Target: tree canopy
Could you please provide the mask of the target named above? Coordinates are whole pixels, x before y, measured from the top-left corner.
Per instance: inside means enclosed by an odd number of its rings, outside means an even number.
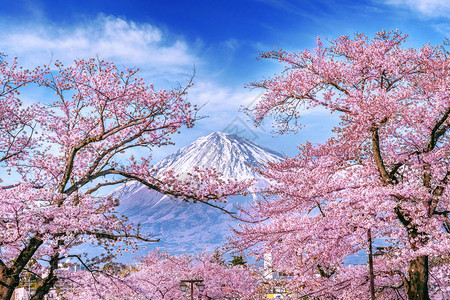
[[[432,296],[438,299],[449,297],[449,264],[430,264],[431,260],[448,258],[450,251],[450,200],[448,187],[450,174],[449,159],[450,142],[448,131],[450,124],[450,61],[446,43],[440,46],[426,45],[418,49],[405,47],[407,36],[397,31],[383,31],[370,38],[363,34],[357,34],[353,37],[343,36],[325,45],[319,37],[316,49],[291,53],[281,50],[264,53],[261,58],[276,60],[286,65],[283,73],[248,86],[265,89],[265,94],[250,113],[257,124],[268,116],[273,116],[278,130],[282,133],[300,128],[302,114],[309,110],[323,108],[340,116],[340,123],[334,128],[332,137],[320,144],[307,143],[299,146],[299,155],[279,163],[270,164],[261,172],[273,183],[261,199],[245,212],[254,224],[243,225],[238,231],[236,243],[239,248],[257,247],[261,253],[271,251],[274,269],[292,276],[289,289],[303,295],[352,299],[369,298],[369,268],[364,265],[348,265],[344,263],[345,258],[368,249],[367,234],[370,229],[372,237],[383,241],[384,247],[374,258],[374,270],[376,295],[394,299],[428,299]]]

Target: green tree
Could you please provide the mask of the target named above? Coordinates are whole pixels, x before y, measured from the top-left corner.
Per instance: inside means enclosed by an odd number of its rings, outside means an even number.
[[[235,266],[240,265],[246,265],[246,261],[244,260],[243,256],[239,256],[240,255],[236,256],[233,256],[233,259],[231,261],[231,265]]]

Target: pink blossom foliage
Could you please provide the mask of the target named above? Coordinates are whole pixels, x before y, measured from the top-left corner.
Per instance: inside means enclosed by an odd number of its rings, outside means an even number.
[[[169,91],[156,89],[139,78],[137,69],[120,69],[112,63],[96,59],[82,60],[66,67],[57,61],[54,68],[37,68],[32,71],[22,69],[15,60],[12,64],[0,61],[0,166],[5,173],[12,172],[17,175],[17,183],[0,186],[0,283],[0,298],[8,299],[19,282],[19,276],[27,266],[43,277],[43,286],[36,292],[42,297],[55,282],[59,261],[69,255],[72,247],[87,242],[99,244],[107,249],[110,256],[116,254],[115,243],[123,241],[128,245],[131,238],[152,241],[137,231],[126,219],[116,215],[114,211],[118,204],[117,199],[101,196],[103,188],[134,180],[162,193],[173,195],[185,201],[217,201],[231,194],[244,192],[247,183],[223,180],[215,170],[195,170],[185,178],[179,178],[171,174],[157,175],[151,164],[151,149],[172,144],[171,138],[180,128],[193,126],[197,109],[186,100],[187,91],[192,84],[192,80],[182,89]],[[27,85],[45,89],[52,100],[46,99],[45,104],[22,105],[19,92]],[[44,267],[40,264],[41,260],[51,262]],[[138,159],[133,156],[140,152],[144,157]],[[45,268],[47,276],[41,273]]]
[[[183,299],[190,296],[190,284],[187,282],[187,290],[183,293],[180,288],[181,280],[203,280],[204,290],[200,291],[194,282],[194,299],[223,299],[227,298],[255,299],[257,282],[251,271],[243,266],[231,266],[216,262],[210,254],[188,255],[170,255],[164,252],[152,251],[135,266],[123,270],[118,274],[114,275],[102,273],[98,274],[80,271],[76,275],[68,273],[69,280],[65,281],[65,296],[71,299],[124,299],[128,298],[139,299]]]
[[[40,78],[46,71],[46,69],[38,68],[34,70],[25,70],[20,67],[16,59],[11,63],[5,62],[0,60],[0,101],[1,105],[0,116],[0,163],[16,156],[23,156],[29,148],[33,147],[30,137],[31,137],[35,127],[34,119],[40,112],[40,107],[35,105],[25,108],[22,107],[19,90],[28,84]]]
[[[397,32],[382,32],[371,39],[360,33],[353,38],[342,36],[325,47],[319,38],[316,49],[299,52],[272,51],[261,55],[287,64],[283,74],[250,85],[267,91],[252,113],[257,124],[269,115],[273,116],[280,131],[297,130],[304,112],[319,106],[339,115],[341,122],[333,129],[334,135],[323,143],[315,145],[308,143],[300,146],[298,156],[270,165],[262,172],[273,184],[260,200],[245,212],[249,220],[257,223],[243,226],[238,230],[235,245],[241,248],[253,247],[261,256],[265,251],[272,254],[274,268],[292,276],[289,284],[292,290],[304,295],[328,296],[346,299],[366,299],[370,298],[368,266],[344,266],[344,258],[368,249],[367,234],[371,228],[373,238],[385,241],[385,249],[373,258],[376,296],[391,299],[426,299],[430,297],[449,298],[448,281],[450,274],[446,265],[437,265],[429,269],[429,262],[444,257],[448,259],[450,251],[450,199],[448,189],[450,171],[449,164],[450,142],[448,131],[450,124],[450,61],[445,46],[437,47],[426,45],[418,49],[402,47],[407,37]]]

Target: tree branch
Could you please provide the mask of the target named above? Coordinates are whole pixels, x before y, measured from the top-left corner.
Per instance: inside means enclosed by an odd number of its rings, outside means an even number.
[[[106,233],[95,232],[85,231],[84,233],[88,235],[93,235],[97,237],[98,238],[103,238],[112,240],[116,241],[120,239],[121,238],[134,238],[138,239],[142,241],[149,242],[158,242],[161,240],[159,239],[148,239],[143,237],[139,235],[129,234],[123,234],[117,235]]]
[[[446,125],[441,128],[442,124],[444,124],[448,118],[450,114],[450,108],[448,108],[443,115],[435,125],[432,130],[431,133],[430,137],[430,141],[427,147],[425,152],[428,152],[434,149],[440,137],[444,135],[449,128],[449,125]]]
[[[383,182],[386,184],[391,184],[392,182],[391,178],[387,171],[382,158],[381,153],[379,142],[379,138],[378,127],[374,127],[371,129],[372,135],[372,150],[375,161],[376,164]]]

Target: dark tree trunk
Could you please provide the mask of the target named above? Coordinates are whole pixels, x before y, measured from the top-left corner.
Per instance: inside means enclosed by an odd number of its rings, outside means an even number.
[[[55,270],[59,269],[58,268],[59,257],[60,256],[56,255],[51,258],[50,263],[49,273],[47,277],[43,280],[42,284],[38,287],[35,293],[31,298],[31,300],[41,300],[49,293],[50,289],[54,286],[58,279],[54,274]]]
[[[57,277],[56,276],[52,276],[52,277],[47,279],[46,281],[43,285],[39,286],[35,293],[31,298],[31,300],[40,300],[44,299],[45,295],[47,295],[49,292],[53,287],[57,281]]]
[[[410,266],[408,271],[410,276],[407,293],[409,300],[429,300],[428,287],[428,256],[420,256],[410,262]]]
[[[0,276],[0,299],[4,300],[8,300],[11,299],[15,289],[19,284],[19,278],[10,277],[9,278],[8,273],[2,273]]]
[[[29,243],[21,252],[14,262],[12,266],[8,268],[4,263],[4,262],[0,260],[0,300],[7,300],[11,299],[15,289],[17,288],[20,282],[20,278],[19,276],[38,248],[42,245],[43,241],[36,237],[32,237],[29,242]]]

